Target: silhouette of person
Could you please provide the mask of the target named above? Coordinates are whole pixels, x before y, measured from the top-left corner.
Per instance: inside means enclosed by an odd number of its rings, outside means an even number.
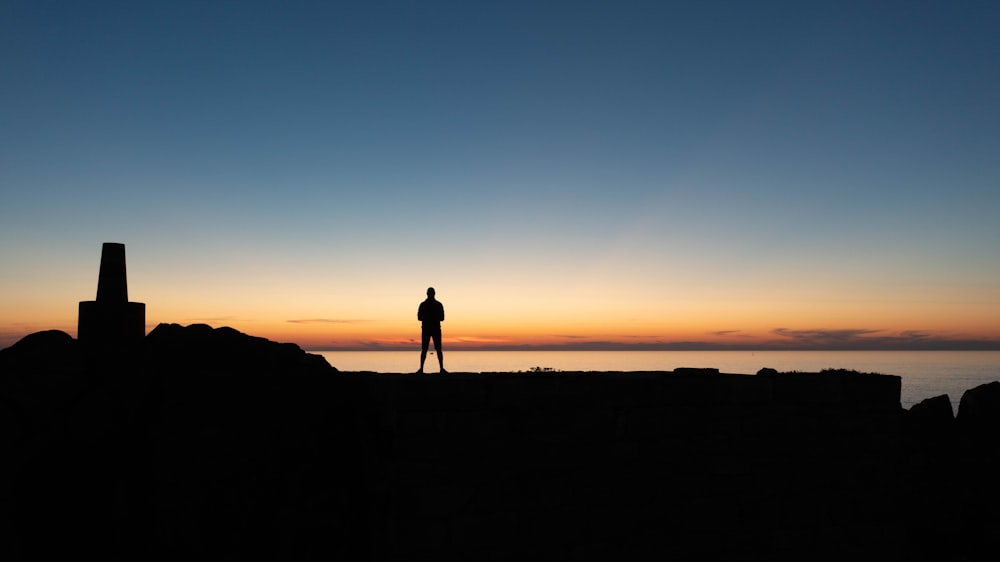
[[[441,343],[441,323],[445,317],[443,304],[435,299],[435,288],[429,287],[426,293],[428,298],[419,305],[417,316],[422,325],[422,342],[419,373],[422,374],[430,340],[433,339],[436,352],[440,367],[440,372],[446,373],[443,364],[443,359]]]

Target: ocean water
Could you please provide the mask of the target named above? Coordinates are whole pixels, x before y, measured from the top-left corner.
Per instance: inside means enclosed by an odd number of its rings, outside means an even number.
[[[839,368],[901,376],[901,406],[908,408],[924,399],[944,394],[949,395],[956,415],[962,394],[967,390],[994,381],[1000,381],[1000,351],[662,351],[449,351],[445,350],[445,367],[451,372],[525,372],[538,368],[559,371],[646,371],[671,370],[681,367],[717,368],[720,372],[752,375],[762,368],[768,367],[783,371],[813,372],[829,368]],[[342,371],[369,371],[385,373],[413,373],[419,366],[419,350],[411,351],[311,351],[325,357],[329,363]],[[426,372],[437,372],[437,360],[432,351],[427,357]]]

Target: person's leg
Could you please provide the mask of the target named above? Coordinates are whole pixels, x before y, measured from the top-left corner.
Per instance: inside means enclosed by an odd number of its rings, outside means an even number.
[[[443,365],[443,357],[441,341],[441,332],[440,328],[434,332],[433,337],[436,352],[438,359],[441,372],[446,372]]]
[[[425,361],[428,350],[430,338],[431,334],[426,330],[422,330],[421,354],[420,359],[420,367],[417,373],[422,373],[423,371]]]

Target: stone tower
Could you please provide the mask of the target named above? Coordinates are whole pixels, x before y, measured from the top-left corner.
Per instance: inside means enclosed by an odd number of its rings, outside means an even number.
[[[137,343],[145,336],[145,303],[128,302],[125,251],[124,243],[103,243],[96,301],[83,301],[79,303],[78,332],[78,340],[85,345],[117,345]]]

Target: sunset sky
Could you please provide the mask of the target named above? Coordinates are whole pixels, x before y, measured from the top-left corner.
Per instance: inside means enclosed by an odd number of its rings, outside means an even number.
[[[146,302],[148,330],[162,322],[212,324],[310,348],[412,348],[420,333],[415,310],[430,285],[446,307],[445,344],[452,349],[475,346],[632,347],[1000,348],[1000,1],[725,2],[606,1],[62,2],[8,0],[0,4],[0,349],[31,332],[58,328],[76,336],[77,302],[95,298],[102,242],[126,244],[130,300]]]

